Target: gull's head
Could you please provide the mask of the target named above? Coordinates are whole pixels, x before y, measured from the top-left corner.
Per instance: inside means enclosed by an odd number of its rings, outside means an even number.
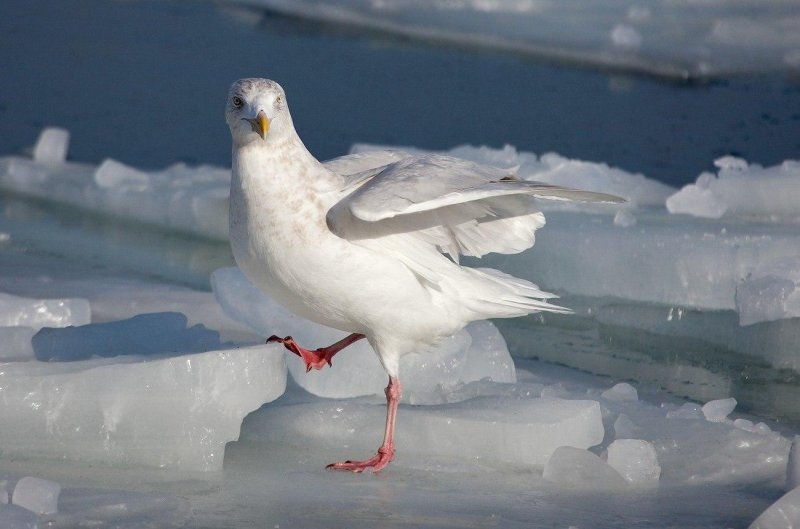
[[[234,145],[242,146],[254,141],[268,142],[283,135],[293,129],[284,92],[278,83],[270,80],[259,78],[247,78],[238,80],[232,84],[228,94],[225,116],[231,131]]]

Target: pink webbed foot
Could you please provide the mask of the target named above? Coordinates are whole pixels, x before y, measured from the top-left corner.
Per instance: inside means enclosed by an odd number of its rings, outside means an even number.
[[[394,434],[397,411],[401,392],[401,387],[397,378],[390,376],[389,384],[385,390],[385,394],[387,399],[387,409],[386,424],[383,443],[375,456],[367,460],[359,461],[348,461],[331,464],[325,468],[335,470],[342,470],[360,473],[370,468],[373,472],[379,472],[384,468],[393,460],[395,453]]]
[[[270,336],[267,340],[267,343],[277,342],[282,343],[284,347],[298,356],[303,360],[306,366],[306,373],[314,369],[320,370],[327,365],[332,366],[332,359],[334,355],[347,346],[365,337],[363,334],[354,333],[339,341],[329,346],[316,349],[312,351],[304,348],[298,345],[291,336],[281,338],[275,335]]]
[[[325,469],[334,470],[341,470],[359,473],[369,469],[374,472],[378,472],[388,465],[393,460],[395,451],[393,448],[385,448],[383,447],[378,450],[377,454],[368,460],[358,461],[349,461],[339,462],[327,465]]]

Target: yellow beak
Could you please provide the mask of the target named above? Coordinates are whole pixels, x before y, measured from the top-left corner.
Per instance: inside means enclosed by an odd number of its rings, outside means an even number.
[[[258,133],[261,138],[264,140],[269,129],[270,121],[263,110],[258,113],[256,117],[248,120],[250,122],[254,132]]]

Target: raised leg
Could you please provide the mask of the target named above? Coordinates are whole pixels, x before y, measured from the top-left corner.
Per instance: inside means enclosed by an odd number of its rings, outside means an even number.
[[[295,342],[291,336],[283,338],[273,335],[267,339],[267,343],[276,342],[280,342],[289,350],[300,357],[306,363],[306,371],[308,372],[312,369],[321,369],[326,365],[332,365],[331,360],[335,354],[344,348],[361,339],[365,338],[364,334],[353,333],[341,340],[329,346],[317,349],[312,351],[301,347]]]
[[[387,413],[384,440],[376,455],[369,459],[361,461],[348,461],[330,464],[325,468],[336,470],[345,470],[360,473],[369,468],[374,472],[378,472],[388,465],[393,459],[395,454],[394,437],[395,424],[398,405],[401,392],[401,386],[398,379],[390,376],[388,385],[385,390],[385,394],[387,399]]]

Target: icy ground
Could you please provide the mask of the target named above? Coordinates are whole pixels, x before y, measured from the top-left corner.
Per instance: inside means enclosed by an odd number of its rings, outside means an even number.
[[[711,2],[697,2],[608,0],[587,2],[576,0],[547,1],[533,0],[346,0],[333,3],[317,0],[227,0],[231,2],[268,8],[284,14],[419,38],[503,50],[555,59],[622,69],[631,69],[674,78],[706,77],[724,74],[771,70],[796,71],[800,66],[800,6],[795,2],[776,0],[723,0]]]
[[[795,161],[766,169],[723,158],[718,175],[701,176],[695,187],[715,193],[713,205],[692,205],[694,217],[666,209],[685,192],[603,165],[507,149],[458,148],[453,154],[519,169],[521,176],[624,194],[631,202],[623,210],[551,208],[534,250],[490,263],[560,291],[577,315],[479,322],[426,353],[407,356],[401,369],[407,383],[398,421],[398,458],[384,474],[360,476],[323,471],[326,462],[368,455],[380,441],[385,379],[369,349],[361,343],[334,359],[334,368],[310,374],[279,346],[262,344],[265,334],[290,334],[311,347],[336,339],[338,333],[297,319],[253,288],[231,264],[223,234],[227,170],[179,166],[148,173],[110,160],[95,167],[64,162],[68,134],[52,130],[44,133],[31,158],[0,158],[0,313],[0,527],[396,527],[746,527],[764,512],[754,527],[788,527],[799,520],[797,488],[778,500],[800,480],[800,442],[791,446],[800,421],[798,406],[797,213],[786,196],[797,191]],[[731,178],[750,179],[775,179],[775,199],[788,206],[771,213],[768,197],[758,210],[737,208],[742,198],[712,184]]]

